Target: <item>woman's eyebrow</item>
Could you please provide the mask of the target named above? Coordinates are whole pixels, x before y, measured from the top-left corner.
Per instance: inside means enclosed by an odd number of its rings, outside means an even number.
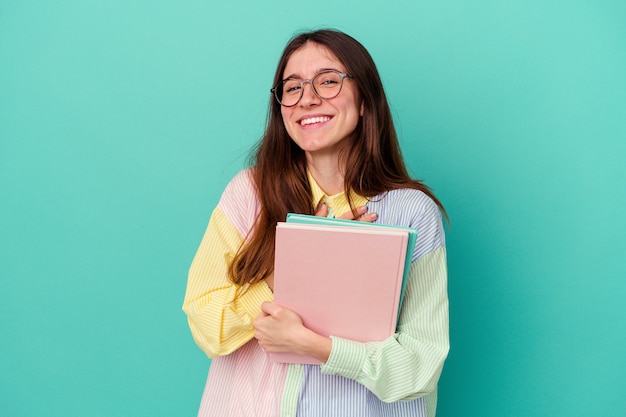
[[[315,75],[325,71],[336,71],[343,72],[336,68],[319,68],[315,73]],[[305,79],[298,74],[295,73],[283,78],[284,80],[291,79]]]

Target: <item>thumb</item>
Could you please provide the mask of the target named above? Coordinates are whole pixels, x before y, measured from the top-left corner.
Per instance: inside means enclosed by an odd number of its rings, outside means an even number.
[[[262,303],[261,308],[262,312],[268,315],[274,315],[280,308],[280,307],[273,303],[267,301]]]

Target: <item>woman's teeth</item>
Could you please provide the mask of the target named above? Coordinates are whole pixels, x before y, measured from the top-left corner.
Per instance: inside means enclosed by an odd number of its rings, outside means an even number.
[[[316,123],[320,123],[325,122],[330,120],[330,117],[325,116],[323,117],[317,117],[302,119],[300,122],[301,125],[308,125]]]

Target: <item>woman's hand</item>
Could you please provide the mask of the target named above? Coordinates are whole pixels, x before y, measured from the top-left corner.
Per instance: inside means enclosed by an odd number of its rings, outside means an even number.
[[[255,331],[254,336],[262,348],[269,353],[288,352],[311,356],[323,362],[326,362],[330,354],[332,343],[331,339],[322,336],[306,328],[297,314],[291,310],[269,302],[262,303],[262,312],[255,318],[254,323]]]
[[[348,211],[339,216],[340,219],[353,220],[359,221],[372,222],[378,218],[377,213],[372,212],[368,212],[368,207],[364,205],[365,206],[360,206],[355,209],[355,213]],[[328,214],[328,206],[323,202],[318,205],[315,215],[316,216],[326,217]]]

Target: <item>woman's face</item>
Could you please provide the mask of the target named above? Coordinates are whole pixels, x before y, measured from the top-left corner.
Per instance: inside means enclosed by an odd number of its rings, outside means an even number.
[[[281,106],[281,111],[286,130],[294,142],[310,156],[326,154],[336,156],[341,148],[349,144],[363,111],[360,98],[355,81],[345,77],[342,89],[338,96],[331,99],[322,99],[313,92],[310,82],[305,84],[301,100],[295,105],[291,107]],[[293,53],[287,62],[282,78],[311,79],[321,71],[330,69],[345,73],[346,69],[333,54],[325,47],[315,43],[309,42]]]

